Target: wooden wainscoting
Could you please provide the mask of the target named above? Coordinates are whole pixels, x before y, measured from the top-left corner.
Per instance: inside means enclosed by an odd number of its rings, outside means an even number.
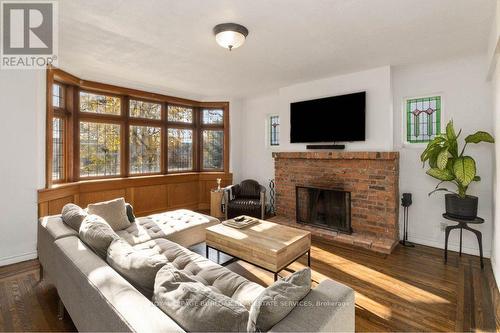
[[[182,208],[197,210],[208,210],[210,205],[210,189],[216,187],[216,179],[221,177],[223,186],[230,185],[232,181],[232,173],[224,173],[215,172],[211,173],[189,173],[114,179],[85,181],[60,185],[47,189],[38,190],[38,217],[59,214],[63,206],[68,203],[74,203],[85,208],[88,204],[112,199],[120,197],[124,197],[127,202],[132,203],[136,216],[142,216],[164,211]]]

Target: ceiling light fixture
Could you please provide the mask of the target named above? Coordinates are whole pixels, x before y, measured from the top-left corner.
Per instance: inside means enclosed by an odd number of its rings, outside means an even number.
[[[240,47],[244,43],[247,36],[249,32],[247,28],[241,25],[234,23],[225,23],[216,25],[213,29],[215,35],[216,41],[221,47],[226,48],[230,50]]]

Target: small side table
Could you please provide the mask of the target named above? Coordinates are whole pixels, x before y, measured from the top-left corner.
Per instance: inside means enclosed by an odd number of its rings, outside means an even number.
[[[482,239],[482,235],[480,231],[470,228],[467,224],[480,224],[484,223],[484,219],[479,217],[471,220],[467,219],[463,219],[452,217],[445,213],[441,216],[446,219],[451,221],[458,222],[458,224],[453,226],[447,226],[445,230],[445,262],[447,262],[447,251],[449,234],[451,230],[456,229],[460,229],[460,243],[459,254],[461,257],[462,249],[462,230],[464,229],[473,232],[476,236],[478,240],[479,247],[480,253],[480,258],[481,268],[484,269],[483,258]]]
[[[224,191],[222,190],[213,189],[212,191],[211,189],[210,206],[210,215],[212,216],[220,219],[225,217],[224,211],[223,213],[222,210],[222,201],[224,193]]]

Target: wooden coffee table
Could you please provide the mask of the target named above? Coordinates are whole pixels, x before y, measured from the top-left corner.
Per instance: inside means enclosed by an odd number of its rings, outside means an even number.
[[[258,223],[241,229],[234,228],[220,224],[206,228],[206,254],[208,258],[209,248],[211,248],[247,262],[273,273],[275,282],[279,272],[304,255],[308,254],[308,266],[310,266],[311,233],[306,231],[262,220]]]

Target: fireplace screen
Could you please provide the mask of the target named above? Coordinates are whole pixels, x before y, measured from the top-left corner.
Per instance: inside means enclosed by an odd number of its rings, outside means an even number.
[[[328,229],[341,231],[342,232],[351,233],[351,193],[346,191],[325,188],[304,186],[296,186],[296,215],[298,223],[306,224]]]

